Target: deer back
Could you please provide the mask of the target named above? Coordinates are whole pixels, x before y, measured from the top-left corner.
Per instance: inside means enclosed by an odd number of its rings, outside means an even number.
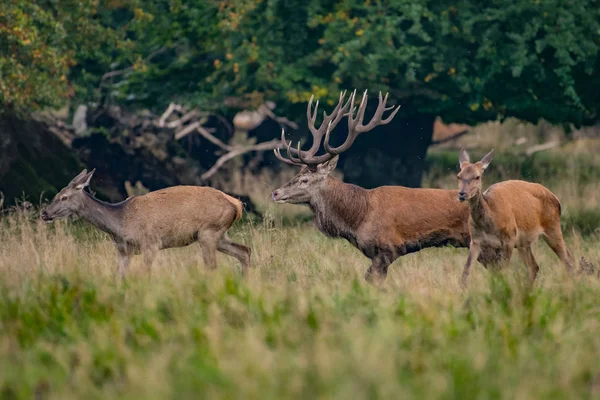
[[[233,222],[241,216],[241,202],[213,188],[192,186],[175,186],[146,194],[131,199],[123,209],[123,224],[126,237],[133,238],[142,235],[155,235],[159,237],[173,237],[194,235],[203,230],[210,230],[214,231],[228,228]]]
[[[548,189],[540,184],[517,180],[510,180],[491,185],[483,194],[484,198],[496,225],[500,228],[508,226],[514,222],[520,231],[531,231],[541,229],[560,219],[561,205],[557,197]]]
[[[431,241],[440,240],[444,237],[451,239],[454,244],[465,245],[468,241],[468,206],[457,200],[457,191],[437,189],[417,189],[398,186],[383,186],[369,191],[370,203],[370,213],[365,220],[369,222],[363,229],[373,233],[377,232],[382,241],[418,243],[424,247]]]

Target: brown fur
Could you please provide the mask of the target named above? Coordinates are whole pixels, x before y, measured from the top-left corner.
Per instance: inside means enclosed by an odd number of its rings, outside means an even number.
[[[434,189],[414,189],[397,186],[385,186],[369,190],[343,182],[329,175],[337,162],[337,157],[331,161],[320,165],[315,169],[304,167],[298,175],[285,185],[273,193],[274,201],[308,205],[314,213],[314,220],[317,227],[328,236],[345,238],[373,261],[365,276],[369,282],[381,282],[386,278],[388,266],[398,257],[429,247],[442,246],[448,244],[465,248],[469,244],[468,227],[468,206],[457,200],[457,191]]]
[[[239,259],[244,271],[250,264],[250,249],[245,246],[232,242],[225,233],[242,215],[242,205],[240,201],[213,188],[192,186],[176,186],[129,198],[122,203],[110,204],[99,201],[83,190],[91,178],[93,171],[88,174],[84,171],[56,196],[55,200],[41,215],[48,222],[74,214],[79,215],[110,235],[115,242],[121,258],[119,271],[124,276],[132,254],[143,253],[148,269],[152,264],[156,251],[161,249],[186,246],[196,242],[201,243],[204,261],[207,267],[212,269],[216,267],[216,250]]]
[[[469,208],[469,228],[471,239],[469,254],[462,278],[462,284],[465,285],[472,264],[476,259],[485,266],[503,266],[509,262],[514,248],[518,248],[520,256],[529,268],[531,281],[535,280],[539,269],[530,247],[541,235],[565,265],[569,273],[572,268],[571,256],[566,248],[560,226],[561,205],[556,196],[549,190],[540,184],[514,180],[510,180],[492,185],[482,194],[481,179],[484,170],[491,161],[491,152],[481,161],[474,164],[470,163],[467,152],[463,150],[460,157],[461,171],[458,175],[461,200],[468,200]]]
[[[125,240],[137,243],[146,243],[150,246],[154,246],[160,249],[190,244],[195,241],[199,231],[226,230],[240,217],[241,204],[236,200],[215,189],[208,187],[186,186],[175,186],[132,198],[123,209],[123,221]]]
[[[457,201],[455,191],[429,189],[412,189],[396,186],[385,186],[370,190],[344,183],[328,175],[336,168],[339,154],[350,148],[358,136],[378,126],[388,124],[399,110],[399,105],[384,119],[383,114],[395,107],[386,107],[387,95],[379,94],[379,102],[371,120],[367,124],[363,124],[366,108],[367,94],[365,90],[358,110],[355,106],[355,90],[348,101],[344,102],[345,92],[341,93],[338,103],[330,115],[325,113],[319,128],[315,126],[318,105],[312,110],[312,96],[307,107],[308,126],[313,138],[311,148],[307,151],[296,149],[287,141],[282,130],[282,143],[287,146],[288,159],[282,156],[280,149],[275,149],[275,155],[281,161],[290,165],[302,166],[301,171],[286,184],[272,193],[274,202],[308,205],[312,209],[316,226],[324,233],[332,237],[341,237],[346,239],[371,259],[372,264],[365,274],[366,281],[378,283],[385,279],[389,265],[400,256],[429,247],[450,244],[457,246],[468,246],[467,207]],[[348,121],[348,137],[339,147],[332,147],[329,142],[331,132],[344,116]],[[323,143],[325,154],[316,156],[325,134]]]
[[[243,214],[243,206],[241,201],[235,198],[224,193],[223,193],[226,198],[233,206],[236,211],[236,221],[241,219]]]

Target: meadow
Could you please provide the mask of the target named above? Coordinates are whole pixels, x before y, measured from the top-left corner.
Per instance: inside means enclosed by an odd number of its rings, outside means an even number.
[[[533,249],[542,271],[533,287],[526,286],[526,268],[516,256],[508,269],[495,274],[476,264],[466,290],[459,288],[459,279],[468,251],[454,248],[429,249],[399,259],[391,267],[386,283],[381,287],[369,286],[362,277],[370,262],[346,241],[326,238],[306,220],[306,211],[298,206],[279,207],[265,202],[263,222],[245,220],[236,224],[230,236],[252,248],[253,271],[243,278],[234,259],[220,255],[217,271],[205,271],[198,246],[161,251],[150,273],[137,256],[125,282],[116,279],[116,252],[108,238],[81,221],[60,221],[50,226],[39,221],[36,209],[6,212],[0,223],[0,398],[263,398],[396,398],[485,399],[600,398],[600,280],[597,272],[600,262],[600,237],[594,229],[579,229],[577,221],[564,226],[568,245],[577,260],[582,256],[596,264],[596,271],[586,267],[570,279],[556,257],[542,241]],[[566,177],[544,181],[563,199],[566,217],[576,221],[582,209],[594,215],[598,202],[597,180],[586,178],[589,168],[569,168]],[[452,174],[441,169],[430,169],[424,182],[429,185],[453,187]],[[443,148],[434,157],[443,158]]]

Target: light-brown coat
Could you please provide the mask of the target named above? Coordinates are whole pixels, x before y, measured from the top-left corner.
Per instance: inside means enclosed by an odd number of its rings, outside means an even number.
[[[114,241],[120,256],[119,270],[121,275],[125,274],[132,255],[142,253],[148,268],[152,265],[156,251],[167,248],[187,246],[197,241],[202,247],[204,262],[210,270],[216,267],[216,250],[237,258],[241,262],[243,272],[250,266],[250,249],[229,239],[226,233],[233,223],[242,217],[242,205],[240,201],[213,188],[192,186],[179,186],[163,189],[140,196],[131,197],[121,203],[113,204],[102,202],[83,190],[89,183],[94,171],[89,173],[85,170],[76,177],[55,198],[42,214],[42,218],[48,222],[75,214],[87,220],[99,229],[108,233]]]
[[[467,200],[469,205],[469,230],[471,239],[467,261],[463,273],[461,283],[465,286],[473,261],[477,260],[485,266],[503,266],[509,262],[514,248],[518,248],[520,256],[529,268],[531,282],[537,277],[539,267],[530,248],[540,235],[565,264],[569,273],[572,268],[571,257],[564,242],[560,225],[561,205],[558,199],[550,190],[539,184],[516,180],[511,180],[495,184],[482,193],[481,180],[483,172],[491,162],[492,151],[479,162],[471,165],[467,152],[463,149],[459,158],[461,171],[458,175],[459,183],[459,200],[463,201]]]

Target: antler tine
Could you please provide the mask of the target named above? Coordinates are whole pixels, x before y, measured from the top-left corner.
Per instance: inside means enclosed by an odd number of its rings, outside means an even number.
[[[378,125],[384,125],[389,123],[395,116],[401,107],[401,105],[395,106],[386,107],[386,105],[389,93],[386,93],[385,97],[383,100],[383,106],[381,107],[381,111],[378,115],[379,117],[379,121]],[[382,120],[381,118],[384,112],[386,111],[393,110],[395,107],[395,110],[391,113],[390,113],[388,117]],[[381,91],[379,94],[379,99],[381,105],[382,98],[381,95]],[[379,107],[378,105],[378,109],[379,111]]]
[[[327,153],[334,155],[337,155],[347,150],[353,143],[359,133],[356,129],[357,124],[362,120],[361,115],[361,110],[365,107],[362,105],[366,103],[367,90],[363,95],[363,100],[360,105],[355,118],[354,112],[355,106],[356,88],[350,97],[349,104],[350,104],[350,108],[347,114],[348,122],[348,135],[343,144],[337,147],[331,147],[329,143],[330,137],[331,126],[328,126],[324,142],[324,147]],[[362,114],[365,114],[363,109]]]
[[[366,109],[368,94],[368,90],[365,90],[362,97],[357,114],[357,118],[358,120],[357,122],[358,126],[361,126],[363,122]]]
[[[300,160],[294,157],[291,150],[291,146],[292,142],[288,142],[285,138],[285,133],[283,128],[281,134],[281,141],[286,147],[287,152],[289,159],[284,157],[281,153],[279,148],[274,149],[275,156],[281,161],[289,165],[299,166],[303,165]]]
[[[346,111],[352,102],[354,98],[351,96],[342,107],[341,105],[345,97],[346,91],[344,91],[340,94],[340,98],[338,104],[338,105],[334,111],[328,116],[324,112],[324,122],[327,121],[326,130],[336,126],[342,118],[346,115]],[[335,117],[332,121],[331,119],[335,114]]]
[[[287,143],[287,151],[289,159],[293,162],[298,165],[302,165],[302,160],[299,158],[295,158],[293,154],[295,153],[291,150],[297,151],[290,146],[292,146],[292,142],[290,141],[291,142]],[[300,142],[298,142],[298,149],[300,149]]]
[[[316,120],[317,113],[318,107],[319,102],[317,101],[314,112],[313,114],[312,110],[312,104],[314,99],[314,95],[311,95],[307,108],[307,120],[313,123],[313,127],[314,127],[314,123]],[[310,129],[310,124],[309,127]]]
[[[330,135],[329,130],[326,134],[324,142],[324,148],[328,153],[336,155],[341,153],[349,149],[359,134],[369,131],[379,125],[384,125],[390,122],[399,110],[399,105],[387,118],[382,120],[382,116],[384,112],[394,108],[394,107],[387,108],[386,105],[388,94],[383,99],[380,91],[379,96],[379,101],[378,106],[372,119],[367,125],[363,125],[364,116],[367,103],[367,91],[365,90],[359,107],[355,117],[354,112],[354,98],[356,93],[356,89],[351,97],[352,105],[348,114],[348,135],[343,144],[337,147],[331,147],[329,143]]]
[[[296,163],[282,156],[279,149],[278,148],[273,150],[276,157],[276,158],[285,163],[289,165],[295,166],[299,166]]]
[[[382,98],[382,95],[380,91],[379,96],[379,101],[378,106],[371,121],[366,125],[362,125],[362,121],[356,128],[359,133],[363,133],[371,130],[375,127],[380,125],[384,125],[390,122],[394,117],[400,109],[400,105],[385,119],[382,120],[383,113],[392,108],[387,108],[386,105],[389,93],[386,93],[385,98]]]
[[[308,127],[313,137],[311,148],[305,151],[301,150],[300,145],[296,148],[289,148],[288,151],[291,159],[295,162],[310,165],[319,164],[332,158],[333,156],[327,153],[319,156],[315,156],[319,149],[323,138],[328,128],[331,129],[344,117],[345,113],[352,101],[344,102],[346,91],[341,91],[338,102],[331,114],[323,113],[323,120],[317,130],[315,125],[319,102],[317,101],[313,112],[312,103],[314,99],[314,94],[310,99],[307,108]]]
[[[309,129],[313,137],[313,142],[309,150],[303,152],[299,142],[296,149],[291,147],[292,142],[287,142],[282,130],[282,142],[286,145],[288,158],[284,158],[279,148],[275,150],[275,154],[280,160],[292,165],[306,165],[311,166],[322,163],[349,149],[359,134],[366,132],[377,126],[389,123],[399,111],[400,107],[386,107],[388,93],[383,97],[380,91],[378,106],[372,119],[367,125],[363,125],[368,99],[368,91],[364,92],[357,111],[355,103],[357,90],[354,89],[347,102],[344,103],[346,91],[341,92],[338,103],[331,114],[323,113],[323,120],[317,130],[315,126],[316,118],[318,111],[318,100],[313,111],[312,106],[314,95],[310,98],[307,108],[307,117],[309,124]],[[337,147],[331,147],[329,143],[331,132],[345,115],[348,119],[348,135],[343,144]],[[321,143],[324,134],[324,148],[326,153],[319,156],[315,156]],[[383,112],[393,110],[387,118],[383,119]]]

